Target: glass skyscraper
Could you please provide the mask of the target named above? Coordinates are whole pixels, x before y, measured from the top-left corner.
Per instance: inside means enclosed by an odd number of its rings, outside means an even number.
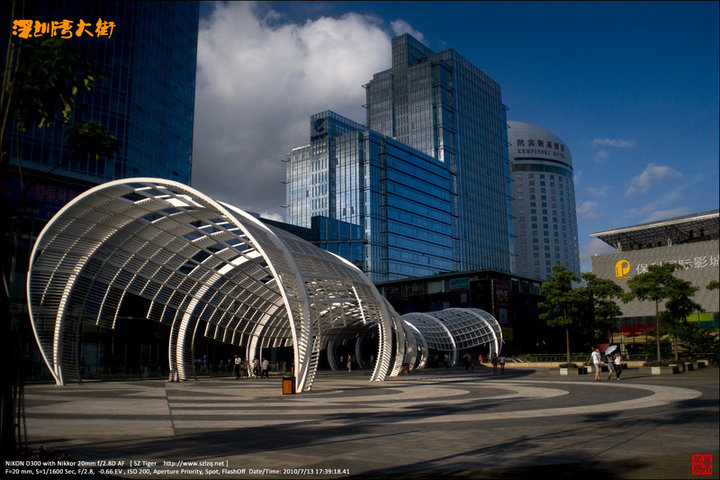
[[[60,32],[49,28],[52,23],[67,20],[73,23],[69,38],[62,39],[77,48],[78,56],[100,70],[105,78],[97,80],[92,91],[78,93],[78,104],[73,113],[76,120],[100,122],[118,141],[118,149],[112,159],[74,159],[63,143],[68,131],[61,121],[48,128],[32,128],[19,135],[16,142],[12,130],[8,143],[11,163],[16,164],[19,156],[23,167],[41,174],[54,174],[95,183],[126,177],[153,176],[190,184],[199,6],[198,2],[116,1],[57,1],[35,0],[31,2],[17,2],[17,9],[24,5],[24,11],[15,11],[15,20],[29,20],[48,26],[47,30],[34,28],[31,35],[39,39],[60,38]],[[98,20],[115,24],[107,35],[101,36],[95,30]],[[80,36],[76,35],[80,21],[90,24]]]
[[[361,226],[364,235],[364,254],[363,269],[374,282],[427,275],[458,270],[454,255],[457,243],[453,223],[453,177],[442,162],[330,111],[326,111],[312,116],[310,120],[310,144],[294,149],[286,155],[286,199],[285,222],[309,228],[313,217],[322,216]],[[362,245],[356,242],[349,248],[356,249]]]
[[[74,159],[64,142],[69,127],[58,121],[46,128],[31,128],[20,134],[11,119],[6,131],[3,146],[5,156],[0,174],[0,203],[5,221],[3,259],[10,281],[10,299],[13,305],[12,322],[24,338],[32,338],[27,319],[25,285],[30,249],[45,223],[73,198],[94,185],[115,179],[144,176],[161,177],[189,184],[191,177],[197,42],[199,14],[199,2],[33,0],[3,3],[0,14],[3,31],[0,35],[0,47],[4,53],[11,38],[15,43],[61,39],[77,56],[102,72],[104,78],[97,78],[92,92],[79,92],[71,121],[96,121],[117,138],[118,147],[112,158]],[[16,25],[29,23],[33,26],[29,33]],[[63,24],[70,26],[67,30],[55,26]]]
[[[517,275],[544,281],[552,275],[552,265],[560,264],[579,276],[580,270],[577,223],[572,158],[570,150],[561,139],[544,129],[524,122],[508,121],[508,136],[510,143],[511,172],[513,183],[513,210]]]
[[[392,39],[392,68],[374,75],[366,87],[368,127],[437,159],[447,165],[453,181],[453,213],[459,245],[455,258],[461,270],[490,270],[508,273],[511,269],[512,227],[510,220],[510,177],[507,145],[506,110],[501,100],[500,86],[467,60],[451,49],[435,53],[411,36],[406,34]]]

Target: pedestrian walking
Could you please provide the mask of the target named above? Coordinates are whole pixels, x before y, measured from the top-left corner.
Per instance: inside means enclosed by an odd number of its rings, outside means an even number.
[[[260,370],[260,366],[259,359],[256,357],[253,361],[253,367],[252,371],[254,379],[255,378],[259,378]]]
[[[264,378],[262,377],[270,379],[269,378],[269,362],[266,357],[262,362],[260,379]]]
[[[620,380],[621,375],[623,368],[623,360],[621,355],[619,352],[615,354],[614,362],[616,378],[618,380]]]
[[[498,361],[500,368],[500,374],[504,374],[504,371],[506,359],[504,355],[502,354],[500,354],[499,358],[498,356]]]
[[[595,370],[595,381],[600,381],[601,361],[601,357],[600,352],[597,346],[592,353],[590,359],[588,363],[593,365]]]
[[[249,369],[249,363],[247,359],[243,357],[242,359],[241,357],[240,374],[240,378],[247,377],[249,378],[250,374]]]
[[[348,353],[347,364],[346,362],[347,369],[349,373],[351,372],[352,360],[352,356],[349,354]]]
[[[241,378],[241,365],[242,361],[236,354],[234,357],[234,371],[236,378],[236,380]]]
[[[614,358],[612,355],[608,355],[607,357],[606,355],[606,365],[608,369],[609,374],[608,375],[608,381],[611,381],[612,379],[613,374],[614,370]]]

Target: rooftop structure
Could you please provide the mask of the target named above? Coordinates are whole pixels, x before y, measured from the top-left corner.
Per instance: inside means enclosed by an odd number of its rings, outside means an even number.
[[[637,225],[594,233],[590,236],[601,240],[621,252],[649,248],[682,244],[700,241],[717,240],[720,236],[719,210],[713,210],[704,212],[645,223]]]

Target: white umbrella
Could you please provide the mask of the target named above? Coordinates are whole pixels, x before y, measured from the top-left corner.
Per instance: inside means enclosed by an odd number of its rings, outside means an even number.
[[[605,354],[605,355],[609,355],[615,351],[618,348],[617,345],[612,345],[606,349]]]

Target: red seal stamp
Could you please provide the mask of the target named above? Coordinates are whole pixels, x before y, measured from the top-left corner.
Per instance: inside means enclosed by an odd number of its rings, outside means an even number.
[[[692,475],[712,475],[712,454],[692,454]]]

